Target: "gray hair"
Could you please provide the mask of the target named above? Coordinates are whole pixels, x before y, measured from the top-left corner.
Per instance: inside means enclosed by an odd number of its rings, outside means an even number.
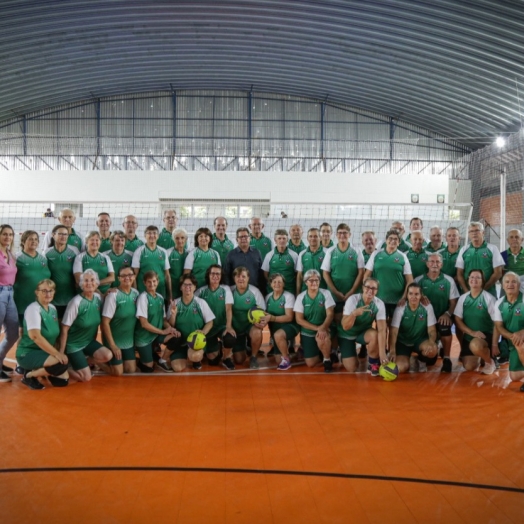
[[[80,276],[79,282],[79,286],[83,291],[83,288],[85,276],[92,276],[96,279],[95,280],[98,287],[100,283],[100,280],[98,274],[92,269],[86,269]]]
[[[316,276],[317,277],[320,279],[321,277],[320,273],[316,270],[314,269],[310,269],[304,274],[303,281],[306,282],[312,277]]]
[[[480,222],[470,222],[468,225],[468,232],[471,227],[478,227],[481,232],[484,232],[484,225]]]
[[[188,238],[188,234],[185,228],[175,228],[172,233],[172,239],[175,240],[175,237],[178,235],[183,234],[186,238],[186,239]]]

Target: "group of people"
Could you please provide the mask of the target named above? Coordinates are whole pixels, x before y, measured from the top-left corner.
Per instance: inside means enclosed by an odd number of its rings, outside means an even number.
[[[310,367],[321,365],[326,373],[339,363],[350,373],[364,368],[377,377],[380,365],[395,360],[400,372],[425,371],[442,357],[442,373],[452,372],[451,352],[453,327],[461,346],[460,359],[465,369],[490,374],[499,366],[508,362],[511,380],[524,380],[524,306],[519,277],[524,274],[523,234],[517,229],[508,233],[508,250],[503,253],[485,241],[482,223],[473,222],[468,225],[468,241],[461,248],[459,229],[432,227],[425,239],[422,219],[412,218],[407,236],[402,222],[394,221],[381,244],[372,230],[362,232],[360,248],[351,243],[351,228],[343,222],[337,225],[335,233],[327,222],[308,230],[305,244],[300,224],[274,231],[273,239],[266,236],[262,219],[255,217],[236,231],[236,243],[227,236],[227,219],[217,216],[211,230],[201,226],[190,240],[187,230],[177,227],[176,210],[164,211],[164,227],[146,226],[143,241],[137,237],[138,220],[130,214],[123,219],[122,229],[114,230],[108,212],[97,215],[97,229],[83,237],[74,229],[75,215],[69,208],[61,210],[57,225],[45,236],[41,250],[37,231],[24,231],[18,255],[12,252],[14,231],[8,224],[0,225],[0,320],[6,333],[0,345],[0,382],[10,382],[13,370],[3,363],[8,350],[18,341],[16,371],[23,375],[22,382],[32,389],[43,389],[45,376],[53,386],[67,386],[70,376],[78,381],[90,381],[95,366],[111,374],[153,372],[155,367],[167,372],[201,368],[204,355],[209,365],[233,370],[240,365],[259,368],[258,356],[270,350],[280,371],[290,369],[294,353]],[[204,351],[193,351],[187,337],[195,331],[207,336]],[[253,324],[248,314],[256,306],[265,313]],[[262,343],[267,328],[272,342],[269,346]],[[502,290],[497,301],[497,282],[502,281]]]

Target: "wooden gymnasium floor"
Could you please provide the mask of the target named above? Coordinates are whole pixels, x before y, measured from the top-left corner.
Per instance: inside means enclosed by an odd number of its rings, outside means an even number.
[[[0,384],[3,452],[0,465],[1,523],[95,523],[272,523],[524,523],[524,397],[516,383],[509,384],[506,368],[491,376],[462,372],[455,358],[454,373],[442,376],[437,370],[424,374],[408,374],[391,383],[363,374],[351,375],[341,371],[326,376],[321,370],[295,366],[287,373],[271,369],[256,371],[212,372],[210,367],[180,375],[160,373],[113,378],[98,375],[88,384],[72,384],[66,389],[29,390],[15,377],[12,383]]]

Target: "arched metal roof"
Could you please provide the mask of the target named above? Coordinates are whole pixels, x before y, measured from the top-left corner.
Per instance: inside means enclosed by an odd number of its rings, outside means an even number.
[[[86,98],[164,89],[240,89],[300,95],[348,104],[406,120],[477,148],[501,133],[514,132],[520,128],[521,114],[518,94],[524,95],[524,5],[519,1],[451,0],[411,1],[405,0],[349,1],[269,0],[215,1],[59,0],[47,1],[13,0],[0,3],[0,120],[26,114],[39,109]]]

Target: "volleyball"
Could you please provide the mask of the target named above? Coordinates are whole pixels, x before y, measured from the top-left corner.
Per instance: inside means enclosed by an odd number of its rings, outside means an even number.
[[[261,308],[257,306],[255,306],[250,309],[247,314],[249,322],[253,324],[259,323],[263,317],[267,316],[266,315],[265,311]]]
[[[398,366],[393,362],[389,362],[386,364],[382,364],[379,369],[379,375],[386,381],[393,381],[398,377],[399,373]]]
[[[199,351],[204,349],[206,345],[206,336],[200,332],[194,331],[188,335],[187,339],[188,347],[195,351]]]

